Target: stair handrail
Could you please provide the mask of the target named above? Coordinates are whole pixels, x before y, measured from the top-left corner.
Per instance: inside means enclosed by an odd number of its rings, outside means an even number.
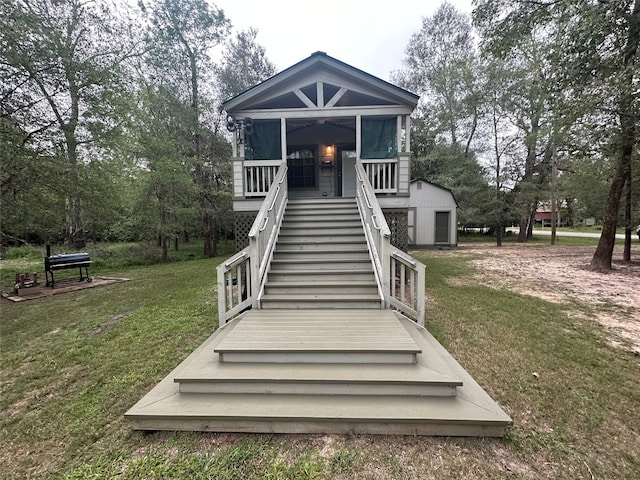
[[[249,232],[249,249],[251,260],[252,304],[253,308],[260,309],[260,299],[263,292],[267,274],[277,239],[288,200],[287,173],[288,168],[286,162],[282,162]]]
[[[424,326],[425,304],[424,290],[425,282],[425,265],[410,255],[402,251],[391,244],[391,233],[375,193],[360,159],[356,159],[356,200],[363,225],[378,287],[385,308],[394,307]]]

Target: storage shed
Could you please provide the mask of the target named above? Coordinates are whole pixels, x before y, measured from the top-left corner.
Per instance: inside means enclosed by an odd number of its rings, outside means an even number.
[[[448,247],[457,245],[457,202],[451,190],[423,179],[419,178],[411,181],[410,186],[410,204],[408,214],[408,227],[409,245],[415,247],[426,247],[439,246]]]

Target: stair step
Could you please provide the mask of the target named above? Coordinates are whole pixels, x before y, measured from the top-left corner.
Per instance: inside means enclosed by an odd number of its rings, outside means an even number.
[[[274,254],[273,260],[284,261],[288,260],[293,261],[302,261],[306,260],[311,261],[322,261],[332,263],[338,263],[351,260],[356,261],[367,261],[370,259],[368,251],[355,251],[351,252],[318,250],[314,251],[308,251],[302,250],[283,252],[277,250]]]
[[[294,364],[274,363],[213,363],[209,361],[195,366],[174,378],[181,393],[271,394],[284,394],[305,395],[312,394],[335,395],[412,395],[424,397],[451,396],[456,395],[456,388],[463,385],[460,380],[417,364],[321,364],[303,363]]]
[[[303,220],[289,220],[285,219],[281,228],[286,229],[333,229],[338,228],[342,229],[347,228],[352,228],[359,229],[359,231],[363,231],[362,225],[360,221],[349,220],[335,221],[334,219],[328,220],[310,220],[306,218]]]
[[[329,216],[338,215],[358,215],[358,211],[357,208],[336,207],[329,210],[325,207],[320,206],[315,208],[298,208],[287,206],[286,213],[285,215],[291,215],[297,213],[307,215]]]
[[[338,232],[336,233],[313,233],[305,234],[298,231],[292,232],[281,231],[278,240],[278,244],[287,243],[299,243],[303,244],[310,243],[322,243],[326,244],[345,243],[362,243],[364,239],[364,233],[360,231],[360,234],[348,233],[343,234]]]
[[[380,309],[382,305],[382,301],[377,293],[367,294],[337,294],[333,293],[325,294],[320,293],[308,294],[295,294],[291,293],[283,294],[274,294],[271,293],[262,295],[261,302],[262,309],[294,309],[298,310],[305,309]]]
[[[280,235],[300,235],[317,237],[318,236],[329,236],[333,237],[337,235],[357,235],[364,236],[364,231],[361,225],[351,226],[353,225],[337,225],[331,226],[315,224],[304,227],[300,227],[283,224],[280,231]]]
[[[280,254],[289,254],[304,253],[312,255],[316,254],[318,255],[328,253],[343,253],[349,255],[359,253],[368,253],[368,249],[366,243],[357,243],[353,244],[348,244],[340,245],[338,249],[333,245],[317,245],[317,248],[311,249],[303,249],[301,245],[297,244],[290,244],[278,245],[276,248],[275,253]]]
[[[372,280],[366,281],[348,281],[344,280],[336,281],[322,281],[304,282],[300,281],[296,282],[292,281],[288,282],[268,282],[265,286],[265,294],[331,294],[337,292],[352,294],[377,294],[378,290],[376,283]]]
[[[320,204],[324,205],[329,204],[355,204],[355,198],[335,197],[323,197],[321,198],[297,198],[289,200],[289,204],[297,205],[308,204]]]
[[[416,364],[416,354],[422,352],[415,340],[390,310],[381,310],[379,304],[376,310],[367,309],[335,310],[328,308],[313,310],[283,312],[261,310],[248,312],[234,329],[220,341],[213,351],[220,354],[220,362],[313,363],[355,363]]]
[[[311,269],[322,270],[339,270],[346,271],[363,269],[371,265],[371,260],[367,255],[361,258],[328,260],[325,258],[303,258],[299,259],[281,258],[274,256],[271,262],[271,268],[278,270],[307,270]]]
[[[371,280],[375,282],[375,278],[372,267],[366,268],[350,270],[339,269],[331,270],[326,269],[324,270],[319,269],[297,270],[294,269],[286,270],[271,269],[268,274],[268,282],[275,281],[307,282],[312,281],[327,281],[350,280]]]

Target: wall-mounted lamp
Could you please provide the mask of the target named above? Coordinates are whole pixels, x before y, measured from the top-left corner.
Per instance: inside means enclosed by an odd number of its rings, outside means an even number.
[[[325,154],[328,156],[333,156],[334,154],[334,146],[332,145],[326,145],[325,150]]]

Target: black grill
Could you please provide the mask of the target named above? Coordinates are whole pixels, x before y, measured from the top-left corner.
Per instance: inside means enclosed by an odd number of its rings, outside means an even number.
[[[50,255],[50,246],[47,244],[47,255],[44,260],[44,265],[46,280],[46,286],[54,287],[55,282],[54,271],[61,270],[79,268],[79,281],[85,280],[88,281],[92,281],[88,274],[88,268],[91,263],[91,261],[88,253],[78,253],[68,254]],[[84,269],[84,276],[83,273],[83,267]]]

